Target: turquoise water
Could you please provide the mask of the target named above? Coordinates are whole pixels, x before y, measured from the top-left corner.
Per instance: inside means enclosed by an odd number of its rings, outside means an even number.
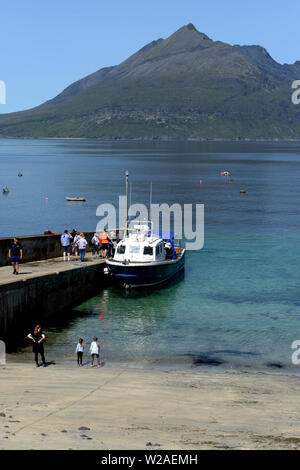
[[[76,308],[65,323],[55,320],[44,325],[47,336],[47,352],[49,359],[70,359],[78,337],[83,337],[87,344],[94,335],[101,337],[103,359],[108,364],[147,367],[210,367],[214,370],[258,370],[299,374],[300,368],[291,362],[291,343],[300,337],[299,281],[300,277],[299,257],[300,145],[296,143],[165,143],[66,141],[28,141],[0,140],[0,183],[12,189],[8,196],[0,196],[1,236],[17,233],[42,233],[47,227],[57,231],[74,228],[94,230],[97,222],[96,207],[103,202],[116,203],[124,185],[124,172],[128,168],[132,184],[132,202],[149,203],[149,181],[153,181],[153,203],[205,203],[205,242],[203,250],[187,252],[185,278],[166,289],[127,294],[113,288],[99,289],[99,294]],[[64,199],[66,195],[86,196],[87,204],[68,205]],[[219,173],[224,170],[231,171],[234,181],[228,185]],[[18,350],[22,355],[31,349],[25,347]],[[248,191],[244,196],[239,193],[242,187]],[[23,173],[23,178],[16,178],[19,171]]]

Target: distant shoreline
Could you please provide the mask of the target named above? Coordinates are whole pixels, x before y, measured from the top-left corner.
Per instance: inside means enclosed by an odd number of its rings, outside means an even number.
[[[183,142],[181,143],[190,142],[208,143],[213,142],[232,142],[236,143],[240,142],[247,143],[273,143],[296,142],[300,142],[300,138],[298,139],[280,139],[276,138],[272,139],[262,139],[240,138],[231,139],[215,138],[203,138],[195,139],[189,138],[185,139],[161,138],[138,138],[120,137],[116,138],[110,137],[18,137],[6,136],[0,135],[0,139],[6,140],[35,140],[39,141],[44,140],[71,140],[69,141],[76,140],[105,141],[116,142],[120,141],[133,142]]]

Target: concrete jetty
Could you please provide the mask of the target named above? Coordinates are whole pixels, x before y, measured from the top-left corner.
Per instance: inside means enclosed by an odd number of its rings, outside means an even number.
[[[81,262],[79,258],[72,256],[70,262],[64,261],[62,257],[30,262],[21,263],[19,275],[12,275],[12,266],[6,266],[0,267],[0,339],[10,343],[18,332],[22,332],[30,326],[32,321],[40,321],[72,307],[98,292],[102,289],[105,279],[103,272],[106,261],[98,257],[94,259],[89,251],[86,255],[86,262]]]

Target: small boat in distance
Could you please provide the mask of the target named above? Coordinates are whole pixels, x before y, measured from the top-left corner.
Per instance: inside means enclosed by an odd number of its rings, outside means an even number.
[[[81,197],[66,197],[67,202],[68,201],[75,202],[85,202],[86,200],[85,198]]]
[[[4,195],[5,194],[8,194],[9,192],[9,188],[8,190],[7,186],[5,186],[2,191]]]

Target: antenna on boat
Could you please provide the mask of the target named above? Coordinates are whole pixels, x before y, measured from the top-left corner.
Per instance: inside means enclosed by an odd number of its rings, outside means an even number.
[[[149,213],[149,217],[151,220],[151,213],[152,197],[152,180],[150,183],[150,198]]]
[[[125,230],[125,237],[128,233],[128,171],[127,169],[125,174],[126,178],[126,213]]]
[[[132,197],[132,184],[130,181],[129,186],[129,207],[131,207]]]

